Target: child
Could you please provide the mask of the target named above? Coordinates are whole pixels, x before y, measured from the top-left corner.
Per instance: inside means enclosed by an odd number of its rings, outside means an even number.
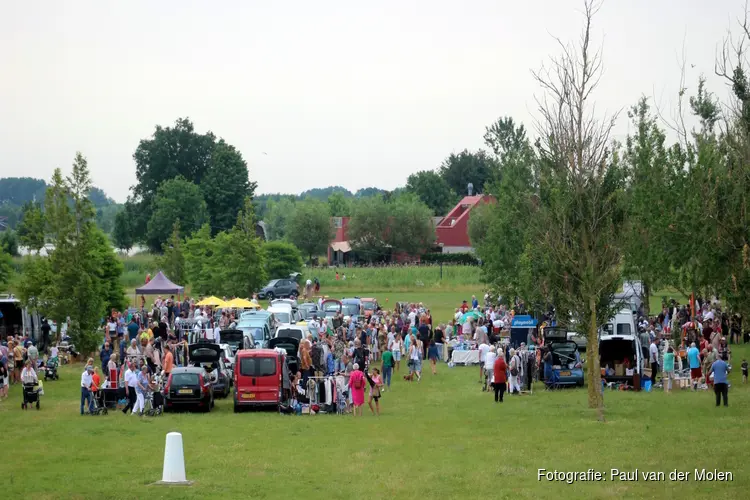
[[[748,375],[748,364],[746,360],[747,359],[743,359],[741,366],[743,384],[747,383]]]
[[[380,372],[377,368],[373,368],[374,376],[371,376],[369,372],[366,372],[366,377],[370,385],[370,389],[368,405],[373,413],[374,414],[380,415],[379,401],[381,394],[380,389],[382,385],[382,381],[380,376]],[[375,403],[375,410],[373,407],[373,400]]]

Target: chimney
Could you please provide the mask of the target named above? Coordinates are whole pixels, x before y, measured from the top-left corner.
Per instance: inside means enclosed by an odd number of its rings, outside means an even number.
[[[468,183],[467,188],[468,192],[468,196],[472,196],[473,194],[473,185],[470,181],[470,183]]]

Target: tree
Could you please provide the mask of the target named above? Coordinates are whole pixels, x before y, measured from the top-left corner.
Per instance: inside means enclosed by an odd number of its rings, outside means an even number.
[[[185,243],[185,276],[187,280],[192,286],[193,293],[201,295],[206,295],[215,293],[219,278],[215,275],[213,271],[217,259],[215,258],[216,248],[215,242],[211,237],[211,232],[209,224],[204,224],[201,229],[195,232],[192,236],[188,237]]]
[[[131,217],[132,217],[131,211],[127,206],[118,211],[115,217],[114,227],[112,236],[115,247],[126,253],[134,246],[133,230]]]
[[[198,186],[182,177],[178,177],[166,181],[159,187],[158,192],[148,224],[147,241],[149,248],[155,252],[160,252],[163,245],[171,231],[174,221],[178,219],[182,221],[181,225],[187,234],[200,228],[208,219],[206,204]]]
[[[389,211],[390,229],[387,233],[387,239],[393,251],[411,256],[420,256],[434,246],[436,239],[431,210],[414,195],[405,195],[398,198],[388,205]]]
[[[269,240],[283,240],[287,238],[289,221],[296,209],[294,201],[288,197],[284,197],[276,201],[269,201],[267,207],[267,214],[264,220],[267,228]]]
[[[92,236],[92,252],[95,263],[96,275],[101,285],[104,301],[105,313],[112,310],[125,311],[128,305],[128,301],[124,294],[121,282],[121,278],[124,266],[121,260],[117,258],[113,248],[104,232],[98,228],[94,228]]]
[[[551,68],[533,73],[544,94],[539,100],[540,124],[540,183],[538,208],[531,220],[536,246],[530,249],[550,264],[548,268],[555,278],[550,284],[556,288],[558,298],[567,300],[566,309],[557,304],[558,318],[565,318],[567,310],[586,327],[588,340],[587,363],[588,403],[590,408],[597,408],[600,421],[604,419],[598,346],[598,329],[600,322],[611,316],[611,299],[620,284],[620,265],[622,260],[623,228],[628,223],[623,194],[625,171],[609,150],[610,135],[616,116],[600,120],[594,117],[591,97],[601,77],[602,59],[592,48],[590,40],[592,20],[598,8],[592,0],[585,0],[585,25],[580,44],[576,46],[560,43],[562,54],[552,60]]]
[[[492,178],[497,166],[494,159],[487,154],[484,150],[480,150],[475,153],[464,150],[458,154],[452,154],[444,161],[439,170],[440,175],[447,183],[452,191],[461,196],[466,195],[468,184],[472,184],[474,194],[483,192],[485,183]]]
[[[247,196],[252,197],[257,184],[249,182],[248,167],[241,154],[235,148],[221,139],[217,144],[211,157],[209,168],[200,184],[207,207],[211,222],[211,226],[214,234],[232,227],[238,213],[242,210],[244,201]]]
[[[264,255],[266,275],[271,279],[286,277],[292,272],[302,272],[303,262],[299,249],[293,245],[289,243],[278,241],[263,243],[262,248]]]
[[[450,209],[454,206],[457,196],[451,189],[446,180],[437,173],[433,171],[421,171],[411,175],[407,178],[406,191],[415,194],[432,212],[434,216],[446,215]]]
[[[296,207],[288,222],[287,237],[303,254],[309,257],[309,262],[312,263],[314,256],[325,253],[333,236],[333,227],[331,221],[329,209],[327,203],[311,199],[298,202]]]
[[[29,202],[43,202],[46,188],[46,184],[44,180],[27,177],[9,177],[0,179],[0,204],[11,204],[17,206],[21,206]]]
[[[360,199],[354,204],[353,213],[348,226],[348,233],[350,245],[360,258],[373,262],[381,259],[390,253],[387,241],[385,239],[389,229],[389,215],[388,207],[381,196]]]
[[[3,288],[10,282],[13,271],[11,255],[3,248],[0,248],[0,288]]]
[[[31,251],[39,252],[44,246],[45,242],[45,225],[44,216],[40,205],[35,202],[26,202],[22,209],[20,222],[17,227],[20,243]]]
[[[350,197],[346,197],[343,192],[336,191],[329,196],[327,201],[329,208],[330,215],[333,217],[346,217],[351,216],[352,206],[352,202]]]
[[[180,234],[180,223],[178,218],[173,223],[173,229],[169,239],[163,245],[162,250],[162,254],[157,261],[160,268],[166,275],[171,280],[176,283],[183,283],[185,279],[185,257],[183,253],[183,243]]]
[[[12,257],[19,256],[18,239],[17,232],[9,229],[7,229],[0,234],[0,250],[5,252]]]

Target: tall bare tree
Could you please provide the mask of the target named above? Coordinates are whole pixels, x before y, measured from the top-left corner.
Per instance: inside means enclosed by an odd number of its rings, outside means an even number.
[[[591,40],[592,22],[601,5],[591,0],[584,1],[584,25],[580,41],[568,44],[556,38],[562,53],[533,74],[544,95],[537,98],[540,117],[537,123],[539,135],[539,189],[533,230],[539,243],[533,251],[543,254],[541,261],[547,262],[546,270],[553,278],[549,281],[556,289],[558,319],[565,322],[570,316],[585,328],[588,340],[587,379],[589,408],[597,408],[599,420],[604,419],[598,344],[598,325],[610,318],[613,296],[621,280],[622,240],[623,226],[627,221],[623,203],[624,171],[611,151],[610,137],[617,115],[598,117],[592,97],[602,77],[602,53],[593,48]]]

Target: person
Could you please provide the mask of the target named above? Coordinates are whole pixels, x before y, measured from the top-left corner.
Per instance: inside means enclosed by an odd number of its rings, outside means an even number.
[[[434,340],[430,339],[429,341],[428,356],[430,363],[432,374],[436,376],[436,364],[438,357],[438,350],[435,344]]]
[[[691,374],[691,381],[694,391],[697,390],[698,384],[702,376],[701,366],[700,359],[700,354],[696,346],[695,342],[692,342],[690,347],[687,352],[687,356],[690,370]]]
[[[163,369],[165,377],[168,377],[172,370],[174,366],[174,358],[172,352],[172,348],[168,345],[165,349],[164,361],[163,365]]]
[[[356,418],[358,410],[361,418],[362,414],[362,406],[364,402],[365,378],[363,372],[361,371],[358,363],[354,363],[352,366],[353,370],[350,375],[349,381],[349,385],[352,401],[354,407],[353,414]]]
[[[0,360],[0,400],[8,398],[9,380],[9,375],[7,361],[7,357],[3,356]]]
[[[23,369],[21,373],[21,381],[23,385],[34,385],[38,384],[38,377],[31,360],[27,360]]]
[[[400,368],[400,362],[402,353],[403,345],[400,333],[394,332],[394,336],[390,348],[395,364],[395,372],[399,374]]]
[[[134,362],[128,362],[124,377],[126,395],[128,399],[128,403],[124,409],[122,410],[123,414],[127,414],[128,410],[132,410],[137,402],[136,389],[138,383],[137,380],[137,376],[135,370]]]
[[[384,384],[389,390],[391,385],[391,379],[394,365],[393,354],[390,350],[384,350],[382,357],[382,371],[384,380]],[[386,387],[383,387],[384,392]]]
[[[741,365],[742,377],[743,384],[747,383],[748,375],[748,362],[744,358]]]
[[[37,348],[33,343],[29,342],[26,351],[27,355],[27,359],[32,362],[32,367],[37,368],[38,364],[39,352]]]
[[[479,357],[480,383],[485,383],[485,365],[484,365],[487,353],[489,352],[490,348],[489,344],[484,342],[479,344],[478,349],[479,353]]]
[[[302,404],[309,404],[309,398],[307,397],[305,389],[303,385],[302,378],[302,374],[297,370],[292,384],[294,388],[294,399]]]
[[[520,385],[519,380],[520,370],[520,357],[516,353],[515,349],[511,349],[510,353],[511,359],[509,368],[510,372],[510,393],[516,395],[520,394]]]
[[[675,356],[673,348],[670,345],[663,357],[663,374],[662,378],[665,392],[670,394],[672,387],[672,382],[675,378],[674,364],[675,360]],[[666,377],[666,382],[663,381]]]
[[[145,394],[148,390],[149,381],[148,378],[148,365],[143,365],[137,376],[136,381],[135,394],[136,392],[136,402],[132,410],[132,415],[141,414],[145,408]]]
[[[106,341],[100,351],[100,356],[102,371],[106,373],[108,363],[112,355],[112,350],[110,346],[110,342]]]
[[[43,353],[50,344],[50,338],[51,326],[50,326],[47,318],[44,318],[41,326],[42,336],[42,346]]]
[[[656,385],[656,378],[659,368],[659,350],[657,345],[658,339],[654,338],[651,343],[649,350],[649,354],[651,370],[651,379],[652,385]]]
[[[419,357],[420,355],[416,337],[412,334],[410,337],[409,355],[408,362],[410,370],[410,376],[416,375],[418,380],[421,381],[421,367]]]
[[[494,361],[492,385],[495,397],[495,402],[503,402],[503,396],[506,390],[507,378],[507,365],[503,353],[499,353]]]
[[[491,346],[489,352],[485,355],[485,359],[484,366],[485,370],[486,384],[483,384],[482,391],[489,391],[492,386],[494,379],[494,365],[497,358],[496,350],[495,346]]]
[[[93,402],[91,390],[92,389],[94,368],[93,365],[89,365],[87,364],[81,376],[81,391],[80,414],[85,415],[84,404],[87,403],[89,412],[89,414],[93,414]]]
[[[713,373],[714,391],[715,393],[716,407],[720,407],[720,402],[723,398],[723,404],[726,408],[728,405],[728,380],[727,376],[728,372],[728,367],[727,362],[720,358],[718,358],[713,364],[710,369],[710,373]]]
[[[375,375],[371,376],[368,372],[367,374],[367,379],[370,385],[368,405],[372,412],[378,416],[380,415],[379,401],[381,394],[382,381],[380,376],[380,372],[377,368],[373,368]],[[375,409],[373,409],[373,400],[375,403]]]
[[[13,378],[14,382],[17,383],[21,381],[21,372],[24,366],[23,360],[25,352],[24,348],[21,342],[15,342],[14,345],[13,352],[14,367]]]

